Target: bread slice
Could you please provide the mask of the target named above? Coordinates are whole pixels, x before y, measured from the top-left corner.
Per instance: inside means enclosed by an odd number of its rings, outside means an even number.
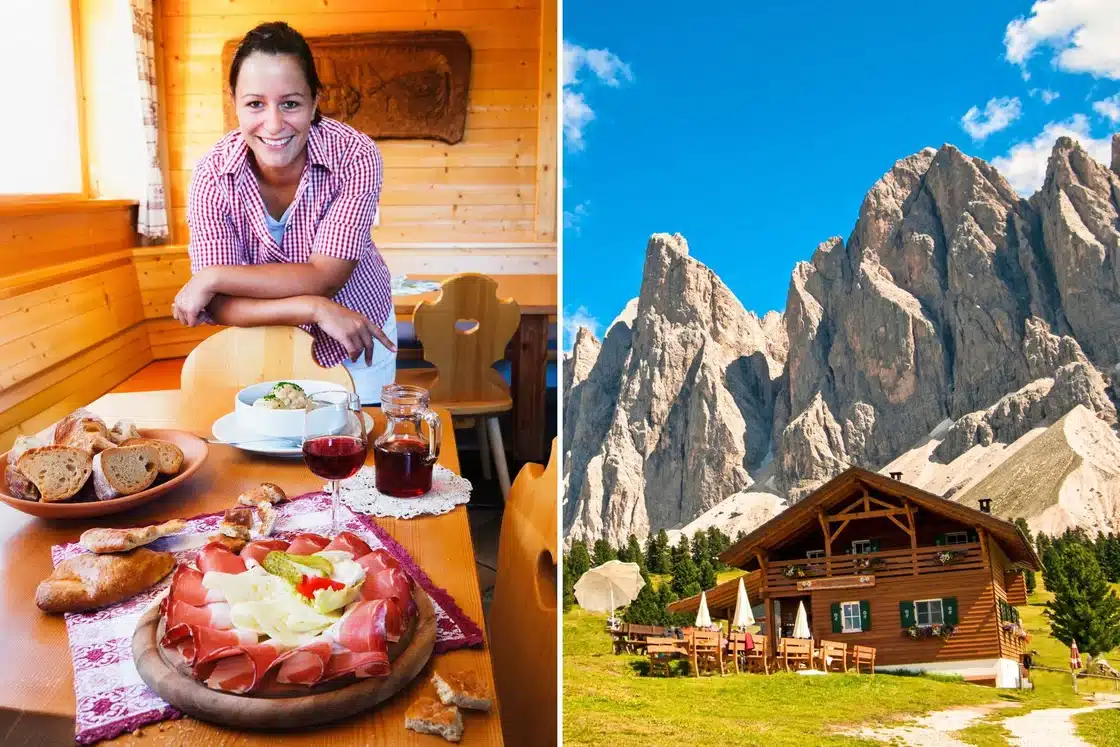
[[[440,699],[446,705],[454,705],[459,707],[485,711],[489,711],[492,705],[492,699],[487,690],[474,672],[470,670],[442,674],[434,673],[432,679]]]
[[[164,536],[177,533],[186,527],[186,521],[179,519],[173,519],[162,524],[136,528],[119,529],[115,528],[96,528],[87,530],[80,535],[79,543],[89,551],[95,553],[112,553],[125,552],[154,541]]]
[[[54,433],[54,444],[70,446],[94,453],[116,446],[109,438],[109,431],[103,420],[88,410],[79,409],[66,417],[56,425]]]
[[[51,445],[28,449],[19,459],[16,464],[18,471],[37,488],[43,502],[58,502],[67,500],[77,494],[90,476],[92,464],[89,452],[69,446]]]
[[[160,464],[158,469],[160,474],[167,475],[176,475],[182,467],[185,456],[181,448],[171,442],[157,439],[135,438],[130,438],[121,442],[120,446],[127,446],[141,444],[148,444],[156,446],[159,451]]]
[[[133,422],[128,420],[119,420],[108,433],[108,438],[116,444],[121,446],[125,440],[143,438]]]
[[[255,506],[261,502],[266,500],[274,505],[286,501],[287,497],[283,490],[278,486],[272,483],[262,483],[257,487],[245,492],[238,497],[238,502],[244,505]]]
[[[55,567],[51,575],[38,585],[35,604],[43,611],[53,613],[79,612],[102,608],[128,599],[158,582],[175,567],[176,561],[171,553],[140,548],[127,553],[117,554],[95,554],[85,553],[66,560]]]
[[[459,710],[454,706],[445,705],[439,701],[429,697],[420,697],[407,710],[405,716],[405,728],[421,733],[438,735],[451,742],[459,742],[463,733],[463,722]]]
[[[17,461],[27,450],[47,445],[47,444],[32,436],[22,435],[17,437],[10,451],[8,452],[4,476],[8,493],[13,496],[22,500],[39,501],[41,496],[38,489],[16,466]]]
[[[92,477],[98,500],[108,500],[140,492],[151,486],[157,477],[160,457],[158,449],[149,443],[128,446],[112,447],[94,455],[92,465]]]

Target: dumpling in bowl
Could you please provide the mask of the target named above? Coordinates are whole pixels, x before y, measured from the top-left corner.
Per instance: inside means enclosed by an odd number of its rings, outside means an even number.
[[[278,382],[268,394],[254,402],[254,407],[269,409],[296,410],[305,409],[308,400],[304,391],[300,386],[290,382]]]

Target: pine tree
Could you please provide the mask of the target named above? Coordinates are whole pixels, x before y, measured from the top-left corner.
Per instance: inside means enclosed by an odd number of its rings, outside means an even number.
[[[674,572],[677,565],[685,555],[691,557],[691,551],[688,537],[682,534],[678,543],[671,551],[671,566],[668,572]]]
[[[1030,544],[1034,545],[1034,540],[1032,536],[1031,531],[1024,517],[1020,517],[1014,520],[1016,525],[1019,528]],[[1028,593],[1034,593],[1037,583],[1034,571],[1025,571],[1026,588]]]
[[[591,560],[586,543],[582,540],[577,540],[572,543],[569,553],[569,565],[573,579],[573,584],[579,580],[579,578],[591,568]]]
[[[574,587],[575,581],[574,574],[571,569],[570,554],[564,556],[563,569],[563,612],[568,613],[576,603],[574,595]]]
[[[672,568],[672,555],[668,537],[664,529],[658,531],[656,542],[657,552],[657,573],[670,573]]]
[[[704,560],[710,560],[711,553],[709,549],[708,536],[703,530],[698,530],[693,534],[692,547],[692,555],[693,561],[698,567]]]
[[[644,555],[636,537],[633,533],[628,536],[627,549],[627,562],[632,562],[638,564],[643,573],[647,571]]]
[[[615,553],[615,558],[622,562],[633,562],[629,555],[629,548],[627,544],[622,544]]]
[[[614,550],[606,539],[599,539],[595,541],[592,557],[593,568],[616,558],[616,554]]]
[[[671,585],[672,590],[680,599],[697,594],[701,591],[699,571],[690,554],[685,551],[674,567]]]
[[[1094,656],[1110,650],[1120,644],[1120,600],[1110,588],[1092,549],[1087,543],[1076,541],[1059,543],[1047,550],[1045,583],[1054,594],[1054,599],[1046,604],[1045,616],[1049,617],[1053,636],[1068,646],[1075,639],[1081,651]]]
[[[716,571],[726,570],[728,566],[718,559],[718,555],[730,548],[730,538],[715,526],[708,528],[708,535],[709,549],[711,556],[713,565]]]
[[[746,538],[746,532],[743,530],[739,530],[736,535],[735,540],[735,544]]]
[[[646,541],[644,555],[645,561],[644,565],[647,570],[652,573],[659,573],[659,558],[656,537],[650,528]]]
[[[716,586],[718,581],[716,573],[710,561],[706,559],[699,565],[699,582],[702,589],[706,591],[711,589]]]

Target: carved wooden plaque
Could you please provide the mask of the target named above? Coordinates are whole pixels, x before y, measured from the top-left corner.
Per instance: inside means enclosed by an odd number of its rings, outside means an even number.
[[[876,579],[874,575],[863,575],[861,576],[850,576],[830,577],[800,581],[797,582],[797,590],[802,591],[833,589],[860,588],[872,587],[876,585]]]
[[[464,135],[470,73],[471,51],[465,35],[456,31],[386,31],[308,38],[323,88],[320,93],[320,112],[325,116],[344,122],[376,139],[435,139],[454,144]],[[226,129],[237,128],[237,119],[229,93],[223,97]],[[226,43],[222,53],[223,68],[227,73],[237,44],[235,40]]]

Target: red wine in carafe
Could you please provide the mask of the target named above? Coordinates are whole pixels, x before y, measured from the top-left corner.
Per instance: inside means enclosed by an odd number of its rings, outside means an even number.
[[[323,436],[306,440],[303,445],[303,454],[308,467],[315,475],[328,480],[341,480],[351,477],[358,472],[365,460],[366,454],[366,446],[362,439],[342,436]]]
[[[429,448],[425,443],[414,439],[395,439],[374,446],[376,485],[379,492],[385,495],[404,498],[420,496],[430,491],[432,483],[432,462],[429,456]]]

